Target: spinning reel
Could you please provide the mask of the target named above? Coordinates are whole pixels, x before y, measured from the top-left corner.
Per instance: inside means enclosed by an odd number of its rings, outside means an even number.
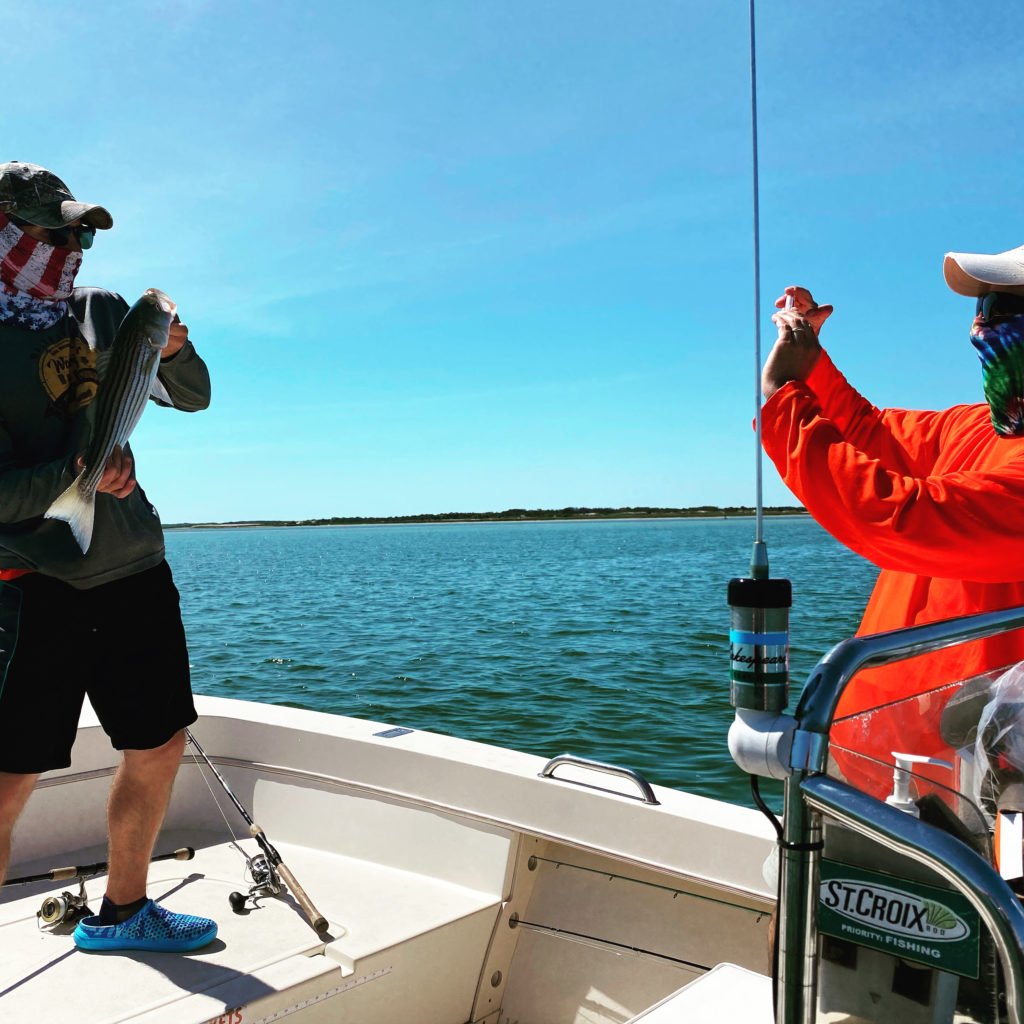
[[[64,923],[71,924],[92,913],[87,904],[87,897],[84,880],[80,879],[78,895],[65,890],[58,896],[50,896],[44,899],[40,909],[36,915],[40,922],[42,927],[53,928]]]
[[[243,913],[251,899],[255,908],[258,898],[280,894],[283,887],[275,867],[263,853],[251,858],[237,843],[230,844],[244,856],[247,863],[246,872],[247,880],[251,882],[248,893],[244,895],[239,891],[230,892],[228,899],[234,913]]]
[[[106,872],[109,866],[106,861],[92,864],[54,868],[48,871],[5,880],[3,887],[43,881],[79,880],[79,893],[75,894],[65,890],[58,896],[46,896],[36,916],[42,927],[53,928],[64,923],[73,923],[92,913],[87,904],[87,895],[85,889],[85,879]],[[193,847],[182,847],[172,852],[152,857],[150,863],[169,860],[191,860],[195,854]]]

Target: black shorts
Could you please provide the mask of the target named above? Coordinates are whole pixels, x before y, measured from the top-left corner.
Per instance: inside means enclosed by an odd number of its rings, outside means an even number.
[[[179,596],[166,561],[152,569],[87,590],[78,590],[54,578],[32,573],[0,585],[0,772],[31,774],[68,767],[85,694],[116,749],[154,749],[197,719],[191,690],[188,655],[180,613]]]

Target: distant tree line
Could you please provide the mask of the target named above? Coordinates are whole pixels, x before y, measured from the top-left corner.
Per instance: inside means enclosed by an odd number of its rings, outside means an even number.
[[[722,507],[706,505],[697,507],[679,508],[639,506],[618,508],[600,507],[567,507],[560,509],[534,509],[516,508],[493,512],[455,512],[386,517],[340,516],[318,519],[296,520],[256,520],[219,523],[192,523],[170,524],[168,528],[194,526],[307,526],[421,523],[556,520],[673,518],[719,518],[748,517],[755,514],[755,508],[747,506],[734,506]],[[769,506],[762,509],[765,516],[792,515],[806,515],[806,509],[800,506]]]

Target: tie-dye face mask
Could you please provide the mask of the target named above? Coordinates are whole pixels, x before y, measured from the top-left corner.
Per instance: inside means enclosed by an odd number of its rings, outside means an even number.
[[[988,323],[980,316],[975,320],[970,333],[971,340],[978,352],[982,363],[984,394],[990,408],[992,426],[998,434],[1008,437],[1024,436],[1024,314],[996,318]]]

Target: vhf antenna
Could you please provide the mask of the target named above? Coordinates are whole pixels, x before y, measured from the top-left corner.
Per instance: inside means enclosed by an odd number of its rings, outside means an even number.
[[[756,75],[755,16],[754,0],[749,1],[753,195],[754,283],[754,352],[756,523],[749,577],[731,579],[728,588],[728,601],[731,611],[730,634],[730,697],[732,705],[739,710],[780,712],[788,705],[788,617],[792,601],[790,580],[770,579],[767,551],[763,536],[762,437],[760,382],[761,360],[760,325],[761,316],[760,287],[759,198]]]
[[[769,574],[767,551],[763,536],[763,516],[762,427],[760,378],[761,374],[761,311],[759,197],[758,122],[757,110],[755,22],[754,0],[749,1],[752,163],[753,215],[753,288],[754,310],[754,368],[755,446],[755,534],[749,576],[754,579],[768,578]]]

